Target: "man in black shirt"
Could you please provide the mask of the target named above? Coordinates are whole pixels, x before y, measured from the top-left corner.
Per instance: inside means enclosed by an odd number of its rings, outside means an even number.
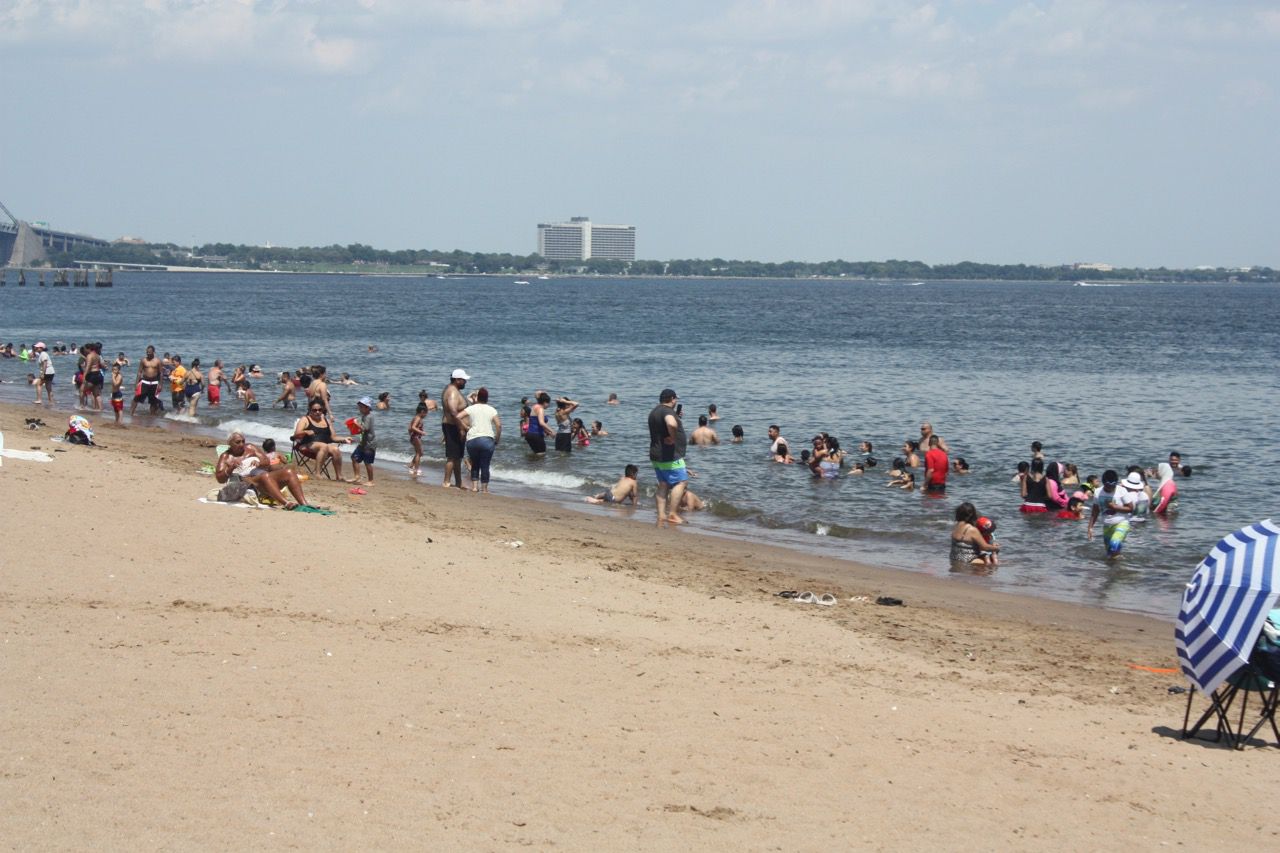
[[[667,388],[660,393],[660,403],[649,413],[648,422],[650,438],[650,458],[658,481],[657,492],[657,526],[661,527],[668,523],[680,525],[684,521],[677,512],[684,494],[688,477],[684,459],[686,447],[686,438],[682,424],[674,408],[678,399],[674,390]]]

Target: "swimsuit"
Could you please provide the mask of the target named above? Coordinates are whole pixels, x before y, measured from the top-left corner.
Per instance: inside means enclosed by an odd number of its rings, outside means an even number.
[[[565,452],[572,452],[572,430],[571,423],[567,420],[557,422],[557,430],[555,438],[555,450]]]
[[[951,562],[959,562],[966,563],[982,558],[982,554],[978,547],[972,543],[962,539],[956,539],[951,539],[950,558]]]

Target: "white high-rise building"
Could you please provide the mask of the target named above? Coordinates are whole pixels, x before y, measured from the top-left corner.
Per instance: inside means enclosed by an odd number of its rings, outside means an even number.
[[[548,260],[584,260],[595,258],[629,261],[635,260],[635,227],[624,225],[604,225],[592,223],[588,217],[574,217],[568,222],[538,223],[538,254]]]

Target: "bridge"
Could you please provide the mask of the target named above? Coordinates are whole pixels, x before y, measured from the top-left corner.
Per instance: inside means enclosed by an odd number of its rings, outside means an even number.
[[[89,248],[98,249],[110,246],[110,241],[75,233],[57,230],[41,225],[35,225],[19,219],[0,203],[0,260],[0,267],[26,267],[48,259],[48,252],[68,252]]]

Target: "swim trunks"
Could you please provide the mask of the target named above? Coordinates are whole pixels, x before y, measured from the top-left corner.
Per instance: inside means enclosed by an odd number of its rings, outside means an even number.
[[[207,396],[208,400],[211,405],[218,405],[220,402],[220,388],[216,385],[210,385],[207,390]]]
[[[138,393],[138,399],[148,401],[152,403],[158,402],[157,395],[159,384],[159,380],[141,380],[139,384]]]
[[[1120,553],[1131,526],[1129,519],[1122,519],[1112,524],[1104,524],[1103,532],[1108,556],[1114,556]]]
[[[572,434],[567,432],[558,432],[555,437],[555,450],[563,452],[572,452],[573,447],[572,438]]]
[[[465,445],[459,427],[452,423],[441,423],[444,438],[446,459],[461,459],[465,451]]]
[[[114,411],[118,413],[123,411],[123,400],[117,397],[113,397],[111,401],[111,405]]]
[[[663,462],[659,461],[652,463],[654,468],[656,477],[660,483],[671,487],[688,480],[688,473],[683,459]]]
[[[370,448],[360,445],[355,448],[352,453],[351,458],[354,463],[363,463],[371,465],[375,462],[376,453],[376,449]]]
[[[100,388],[104,385],[103,378],[103,374],[99,369],[86,374],[83,381],[88,385],[94,387]]]
[[[927,494],[945,494],[946,490],[946,483],[927,483],[924,488],[924,492]]]
[[[255,412],[260,410],[259,404],[257,402],[253,402],[246,407],[246,411]]]
[[[595,496],[597,500],[603,501],[605,503],[615,503],[616,501],[612,490],[607,490]]]

